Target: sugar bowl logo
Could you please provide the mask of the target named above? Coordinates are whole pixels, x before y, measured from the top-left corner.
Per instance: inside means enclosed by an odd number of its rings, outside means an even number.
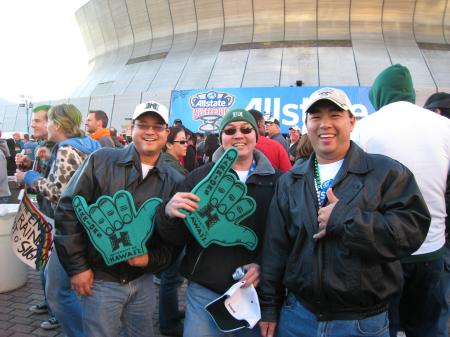
[[[211,91],[199,93],[190,97],[190,103],[193,113],[192,118],[195,120],[200,120],[203,122],[199,127],[199,131],[206,132],[217,132],[219,129],[219,122],[223,115],[228,112],[235,102],[235,96],[222,92],[218,92],[211,90]]]

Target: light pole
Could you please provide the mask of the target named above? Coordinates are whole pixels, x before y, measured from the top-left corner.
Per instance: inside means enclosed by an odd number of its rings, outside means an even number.
[[[26,96],[22,94],[20,97],[22,101],[23,102],[19,104],[19,107],[25,107],[26,114],[27,132],[29,135],[30,133],[30,124],[29,111],[32,107],[33,109],[33,104],[31,101],[32,97],[30,96]]]

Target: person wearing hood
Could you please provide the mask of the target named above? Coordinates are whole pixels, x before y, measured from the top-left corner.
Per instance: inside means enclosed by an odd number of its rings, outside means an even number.
[[[431,214],[431,224],[425,240],[418,250],[401,260],[404,280],[402,292],[391,302],[389,316],[391,337],[396,336],[398,330],[404,330],[407,337],[414,336],[426,337],[437,336],[438,320],[446,299],[443,291],[439,284],[444,265],[443,255],[445,240],[446,207],[445,196],[450,159],[450,120],[431,111],[415,105],[415,93],[409,69],[397,63],[382,71],[375,80],[369,92],[369,99],[378,111],[357,122],[351,138],[367,152],[386,155],[402,163],[412,171]]]
[[[182,262],[181,273],[190,281],[186,291],[185,308],[184,337],[229,336],[217,327],[205,308],[206,305],[226,292],[238,279],[233,280],[232,274],[239,267],[243,267],[245,273],[242,280],[246,281],[245,286],[252,284],[257,288],[259,281],[261,244],[263,240],[266,222],[266,217],[270,201],[274,191],[275,183],[281,172],[274,169],[269,161],[256,147],[259,134],[256,121],[250,112],[242,109],[235,109],[225,114],[221,122],[219,138],[221,145],[213,155],[212,162],[196,169],[187,175],[183,184],[179,187],[177,192],[165,206],[161,207],[157,215],[157,227],[163,239],[173,244],[179,245],[186,244],[186,254]],[[192,213],[197,207],[200,200],[198,196],[189,192],[209,174],[215,164],[223,155],[225,151],[232,147],[236,148],[238,152],[236,160],[229,171],[235,178],[246,185],[248,195],[256,200],[256,211],[240,223],[251,230],[257,235],[257,245],[251,250],[241,245],[233,246],[225,246],[213,244],[204,248],[196,241],[183,222],[184,214],[179,211],[180,208]],[[260,336],[259,329],[256,325],[253,329],[244,329],[232,332],[236,336]],[[216,211],[221,214],[221,205],[217,205]],[[230,195],[230,200],[237,200]]]
[[[46,172],[42,175],[38,172],[33,170],[15,173],[18,182],[25,182],[26,186],[33,188],[38,194],[49,202],[54,211],[62,193],[72,176],[88,155],[101,147],[97,141],[84,137],[80,128],[82,116],[78,108],[71,104],[62,104],[51,107],[48,113],[48,122],[47,126],[48,140],[57,143],[52,151]],[[81,307],[75,293],[71,288],[69,279],[59,261],[57,252],[54,248],[46,268],[46,296],[54,315],[60,323],[65,334],[69,337],[79,337],[83,336]],[[37,156],[41,157],[38,149]]]

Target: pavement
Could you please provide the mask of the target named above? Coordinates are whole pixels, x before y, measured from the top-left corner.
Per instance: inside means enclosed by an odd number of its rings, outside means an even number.
[[[43,330],[39,325],[50,317],[46,314],[34,314],[27,309],[32,305],[43,302],[43,293],[40,281],[39,274],[30,268],[27,282],[24,286],[10,292],[4,293],[0,293],[0,337],[28,337],[32,336],[51,337],[64,337],[64,334],[60,328],[53,330]],[[152,318],[153,318],[155,337],[165,337],[159,334],[158,317],[157,307]],[[180,309],[184,307],[184,302],[183,298],[185,288],[185,284],[179,289]],[[159,289],[159,285],[155,285],[155,296],[158,298]]]
[[[0,293],[0,337],[29,337],[33,336],[48,337],[65,337],[60,328],[53,330],[45,330],[40,328],[40,324],[49,318],[47,314],[34,314],[27,309],[32,305],[43,302],[43,293],[38,272],[30,269],[28,273],[28,279],[26,284],[22,287],[10,292],[4,293]],[[159,334],[158,317],[157,307],[152,318],[154,327],[155,337],[166,337],[163,335]],[[184,309],[184,294],[186,283],[179,289],[179,301],[180,309]],[[159,293],[159,285],[155,285],[155,289],[156,303],[158,303]],[[399,336],[405,336],[399,333]]]

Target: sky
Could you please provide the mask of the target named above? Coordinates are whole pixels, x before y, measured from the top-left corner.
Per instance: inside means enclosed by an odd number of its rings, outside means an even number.
[[[75,18],[75,11],[89,0],[0,0],[0,99],[5,99],[12,102],[20,102],[20,96],[23,95],[33,102],[69,97],[83,81],[89,72],[87,52]]]

